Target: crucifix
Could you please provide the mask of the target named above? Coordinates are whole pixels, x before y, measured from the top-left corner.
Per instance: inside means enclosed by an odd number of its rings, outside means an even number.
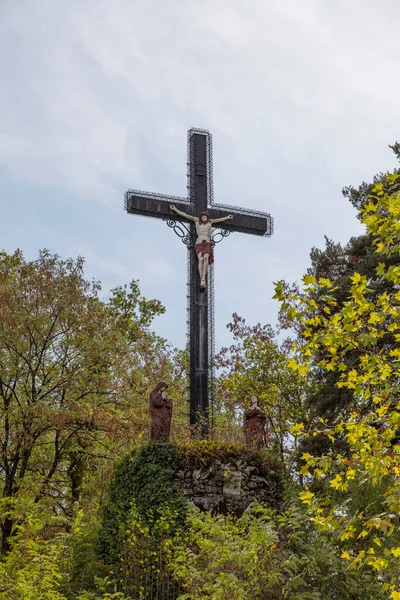
[[[212,174],[212,136],[208,131],[191,128],[188,132],[187,188],[189,197],[185,198],[135,190],[128,190],[125,194],[125,210],[130,214],[163,219],[172,228],[188,248],[188,324],[190,361],[190,425],[199,427],[202,437],[207,436],[210,413],[210,401],[213,395],[213,347],[214,343],[213,284],[213,247],[232,232],[239,232],[262,236],[271,236],[273,232],[273,220],[268,213],[218,204],[214,204]]]

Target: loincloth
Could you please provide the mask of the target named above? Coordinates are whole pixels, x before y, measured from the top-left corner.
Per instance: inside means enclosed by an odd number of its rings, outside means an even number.
[[[195,244],[195,250],[197,255],[199,256],[203,256],[207,254],[209,255],[209,264],[213,264],[214,260],[213,242],[209,242],[203,241],[203,242]]]

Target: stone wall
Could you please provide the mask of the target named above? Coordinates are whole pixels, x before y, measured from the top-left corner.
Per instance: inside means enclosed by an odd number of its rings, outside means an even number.
[[[276,510],[280,510],[282,506],[282,487],[281,480],[277,472],[271,467],[266,467],[255,457],[251,458],[247,456],[242,458],[231,458],[223,460],[215,459],[208,466],[200,466],[178,470],[177,475],[184,495],[198,507],[202,510],[210,511],[214,513],[225,514],[231,513],[240,516],[252,501],[256,500],[267,505]]]

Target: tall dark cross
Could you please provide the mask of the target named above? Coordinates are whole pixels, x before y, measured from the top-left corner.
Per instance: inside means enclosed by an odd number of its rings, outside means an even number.
[[[214,341],[213,288],[213,266],[208,267],[207,293],[201,292],[197,256],[195,252],[196,231],[195,224],[179,216],[170,209],[171,204],[188,214],[199,217],[200,212],[207,211],[211,219],[232,215],[234,219],[212,226],[219,229],[213,233],[213,240],[215,244],[233,232],[239,232],[262,236],[271,236],[273,232],[273,220],[269,214],[225,205],[214,204],[212,177],[212,137],[208,131],[197,129],[189,129],[188,136],[187,188],[189,197],[184,198],[134,190],[128,190],[125,195],[125,208],[128,213],[138,215],[163,219],[179,235],[188,249],[188,328],[190,347],[190,425],[199,425],[203,436],[207,435],[213,392],[213,369],[212,365]]]

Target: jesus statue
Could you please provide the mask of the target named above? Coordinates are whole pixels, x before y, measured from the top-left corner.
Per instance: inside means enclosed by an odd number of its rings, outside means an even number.
[[[180,210],[173,205],[170,205],[170,209],[179,215],[195,223],[197,237],[195,245],[195,250],[198,257],[198,261],[200,278],[200,288],[203,292],[206,288],[206,278],[209,264],[213,264],[214,260],[212,233],[212,224],[222,222],[233,219],[233,215],[229,215],[225,217],[210,219],[207,212],[201,212],[199,217],[192,216]]]

